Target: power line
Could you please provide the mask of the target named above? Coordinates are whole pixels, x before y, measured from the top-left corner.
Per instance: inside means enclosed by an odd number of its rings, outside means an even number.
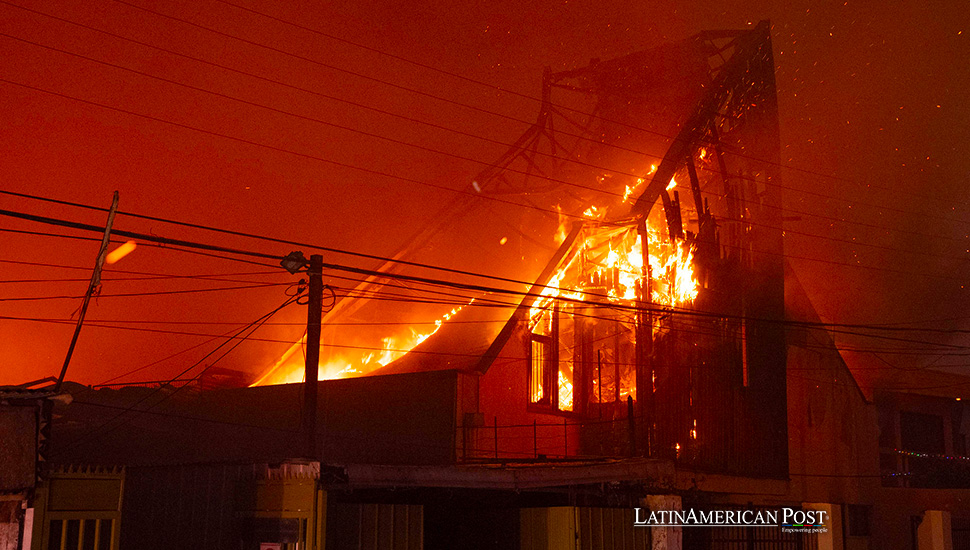
[[[263,259],[270,259],[277,260],[280,256],[220,246],[156,236],[122,230],[113,230],[113,234],[135,238],[151,242],[176,246],[186,249],[200,249],[204,251],[215,251]],[[328,263],[324,263],[323,268],[355,273],[363,275],[385,277],[416,282],[420,282],[450,286],[467,290],[520,294],[520,292],[479,285],[446,281],[437,279],[399,274],[390,274],[372,270]],[[40,223],[90,231],[103,231],[98,226],[54,218],[0,209],[0,215],[23,219]],[[518,284],[529,286],[530,282],[507,279]]]
[[[89,100],[79,98],[65,94],[6,79],[0,78],[0,82],[94,106],[201,133],[275,151],[375,175],[407,182],[449,192],[476,197],[480,197],[485,200],[527,208],[557,216],[561,215],[576,219],[583,219],[582,216],[577,216],[535,206],[526,205],[497,197],[475,193],[470,191],[457,190],[444,186],[392,174],[378,170],[348,164],[305,153],[299,152],[222,133],[204,129],[121,108]]]
[[[286,299],[282,304],[238,331],[234,335],[208,353],[196,362],[180,372],[173,379],[179,379],[227,344],[236,340],[230,348],[208,365],[195,377],[196,379],[230,353],[262,326],[262,324],[280,310],[297,301],[297,295]],[[72,442],[69,450],[97,440],[117,429],[127,421],[122,422],[109,429],[104,429],[110,424],[124,415],[133,411],[137,406],[146,401],[158,393],[159,388],[140,399],[98,427],[89,431],[88,435],[83,436]],[[144,409],[149,410],[170,398],[186,386],[181,386],[154,403]],[[248,330],[250,331],[241,338],[236,338]]]
[[[826,330],[830,333],[860,336],[882,340],[923,344],[960,349],[970,349],[970,347],[957,345],[909,339],[892,336],[876,335],[850,330],[850,328],[861,329],[887,330],[895,332],[904,332],[908,329],[879,327],[872,327],[868,325],[856,325],[825,323],[791,320],[787,319],[783,321],[785,325],[797,328]],[[478,307],[493,305],[497,307],[515,307],[517,303],[465,295],[443,294],[466,299],[476,298]],[[412,301],[408,296],[391,294],[383,291],[374,291],[360,295],[349,294],[342,295],[348,297],[362,297],[370,299],[385,299],[389,296],[392,298],[397,297],[405,301]],[[924,332],[948,334],[968,334],[970,330],[930,329]],[[607,318],[593,314],[580,314],[572,311],[571,315],[599,319]],[[578,299],[577,304],[610,306]],[[461,301],[444,302],[449,305],[463,305]],[[415,289],[421,292],[432,292],[436,295],[442,295],[441,291],[430,291]],[[662,313],[663,309],[651,308],[646,308],[655,313]],[[707,312],[714,316],[720,316],[711,312]],[[727,318],[732,316],[723,316]]]
[[[527,292],[467,283],[461,283],[439,279],[398,274],[390,274],[356,267],[325,263],[323,268],[369,276],[376,276],[418,283],[443,286],[464,290],[515,296],[539,296]],[[198,248],[205,250],[214,250],[251,257],[276,259],[276,256],[262,253],[152,235],[148,235],[120,230],[113,230],[118,235],[134,237],[152,242],[173,244],[187,249]],[[0,210],[0,214],[38,222],[91,231],[102,231],[97,226],[4,210]],[[732,317],[719,313],[701,312],[694,310],[662,307],[658,308],[654,303],[646,310],[658,312],[675,311],[684,315],[703,316],[711,316],[721,318]],[[568,303],[603,305],[599,302],[559,297],[558,300]],[[636,307],[610,303],[608,307],[620,310],[636,311]],[[773,319],[760,319],[769,322],[781,322]],[[609,298],[607,297],[588,294],[592,297]],[[519,281],[523,284],[530,285],[527,281]],[[575,289],[558,289],[570,291]]]
[[[0,2],[15,7],[54,19],[114,37],[168,53],[218,67],[223,69],[240,73],[252,77],[268,81],[279,85],[293,87],[288,84],[242,71],[176,52],[155,46],[106,31],[78,23],[62,18],[6,2],[0,1]],[[888,230],[903,233],[910,233],[936,239],[940,236],[924,234],[919,232],[901,229],[890,226],[881,226],[848,220],[833,218],[809,212],[794,210],[790,210],[791,212],[838,221],[841,223],[845,223]],[[761,182],[766,184],[775,186],[795,192],[802,193],[838,200],[855,204],[861,204],[902,213],[912,213],[908,211],[882,205],[876,205],[867,203],[860,201],[849,201],[840,196],[831,196],[815,192],[791,188],[772,182]],[[63,50],[35,43],[21,38],[5,35],[17,40],[20,40],[37,46],[72,55],[98,63],[104,64],[124,70],[128,70],[147,77],[154,78],[162,78],[145,73],[117,65],[112,64]],[[496,140],[445,127],[428,122],[377,109],[376,111],[392,116],[401,117],[410,121],[418,123],[425,124],[449,131],[460,133],[460,134],[508,146],[509,144]],[[585,162],[570,158],[559,157],[553,154],[537,151],[538,154],[547,155],[553,158],[569,162],[577,163],[595,168],[597,168],[618,174],[634,177],[638,177],[637,174],[628,173],[605,167],[596,166]],[[560,133],[581,139],[587,140],[602,145],[619,148],[643,155],[656,158],[662,158],[661,156],[619,146],[612,144],[603,144],[596,140],[591,139],[581,135],[560,131]],[[221,96],[270,109],[278,110],[277,109],[260,104],[249,102],[207,90],[190,86],[185,84],[167,79],[162,79],[168,82],[187,87],[208,93],[212,93]],[[297,89],[305,92],[323,96],[333,100],[347,102],[366,109],[374,109],[371,107],[341,99],[303,88],[295,87]],[[759,159],[738,153],[730,153],[745,158],[749,158],[762,162],[773,163],[764,159]],[[950,221],[956,221],[960,223],[970,223],[943,217],[939,217],[939,219]],[[843,241],[855,245],[867,246],[866,243]],[[700,169],[719,173],[719,170],[709,169],[701,165]],[[599,192],[605,192],[605,191],[585,186],[580,186],[584,188]],[[474,162],[479,162],[485,164],[489,163],[475,159],[465,159]],[[543,179],[550,179],[536,174],[535,174],[526,174]],[[570,185],[579,185],[569,182],[563,182],[560,180],[552,180]],[[330,123],[316,119],[311,119],[324,124],[330,124]],[[360,132],[359,130],[348,128],[344,128],[349,131]],[[907,251],[911,253],[922,254],[922,251]],[[749,177],[739,176],[741,179],[754,180]],[[451,155],[449,152],[436,151],[442,154]],[[385,136],[375,136],[384,139],[392,139]],[[388,84],[385,80],[375,79],[381,82]],[[520,119],[514,119],[520,122],[529,123]],[[410,144],[406,144],[411,146],[424,147],[418,145]],[[497,116],[504,116],[497,113],[490,113]],[[958,242],[960,240],[947,237],[945,237]],[[824,174],[816,173],[816,175],[827,176]],[[146,9],[137,6],[133,6],[139,9]],[[294,116],[302,116],[291,113],[288,113]],[[676,139],[671,136],[664,136],[669,138]],[[162,16],[169,17],[162,14],[157,14]],[[926,213],[918,213],[922,216]]]
[[[386,347],[376,348],[365,346],[348,346],[336,345],[331,347],[369,351],[394,351],[403,353],[410,351],[404,349],[394,350]],[[150,332],[155,332],[175,334],[183,334],[197,336],[212,336],[217,339],[220,335],[210,335],[204,334],[173,331],[165,331],[146,329]],[[429,353],[437,355],[445,355],[449,356],[464,355],[469,354],[460,354],[414,350],[413,353]],[[285,343],[289,343],[289,340],[277,340],[258,338],[250,338],[251,341],[265,341]],[[95,326],[101,326],[105,328],[118,328],[130,330],[145,330],[122,326],[118,327],[111,327],[98,323],[91,323]],[[687,332],[697,334],[706,334],[701,332],[680,329],[678,332]],[[830,346],[817,346],[826,350],[834,350],[837,348]],[[789,368],[789,370],[818,370],[816,369],[796,369]],[[32,320],[42,320],[40,319],[29,319]],[[885,350],[875,350],[879,352]],[[708,335],[714,335],[709,333]]]
[[[499,277],[465,270],[461,270],[423,263],[396,259],[375,255],[338,249],[317,244],[277,238],[181,221],[121,211],[117,214],[135,218],[161,222],[170,224],[260,240],[308,248],[345,255],[394,263],[455,274],[471,276],[516,284],[529,285],[529,282],[515,279]],[[0,194],[4,194],[46,202],[52,202],[100,212],[101,207],[59,200],[39,196],[0,190]],[[46,234],[37,232],[38,235],[87,239],[93,238],[71,236],[59,234]]]
[[[220,338],[224,338],[232,332],[231,329],[224,333],[213,337],[169,355],[161,359],[156,360],[121,374],[105,380],[102,384],[113,382],[119,379],[136,373],[174,358],[178,356],[210,343]]]
[[[197,249],[208,251],[223,252],[265,259],[278,260],[278,256],[249,251],[245,251],[222,246],[199,243],[122,230],[112,230],[114,234],[126,237],[139,239],[149,242]],[[0,215],[51,225],[89,231],[104,231],[99,227],[94,225],[8,210],[0,209]]]
[[[148,73],[35,42],[1,32],[0,35],[42,48],[87,60],[99,64],[114,68],[131,72],[142,76],[240,103],[246,105],[263,109],[302,120],[316,123],[405,146],[415,148],[420,150],[490,167],[493,163],[430,147],[390,137],[377,133],[329,122],[325,120],[300,114],[199,87]],[[568,181],[530,173],[522,170],[518,170],[506,167],[505,170],[584,190],[620,197],[623,194]]]
[[[590,221],[584,217],[489,196],[453,189],[423,181],[330,160],[285,149],[190,126],[63,94],[7,80],[0,78],[0,81],[34,90],[120,112],[225,138],[321,161],[327,163],[440,189],[530,209],[580,220]],[[882,271],[904,275],[914,275],[927,277],[958,280],[962,279],[940,275],[855,264],[802,256],[787,255],[787,257],[828,264],[850,266],[856,268]],[[856,246],[861,246],[900,251],[894,248],[868,243],[853,241],[786,229],[787,233],[800,234],[810,237],[824,239]],[[458,271],[401,260],[394,260],[366,254],[351,253],[356,256],[369,257],[404,264],[454,272]],[[227,230],[218,230],[221,232],[299,245],[314,246],[281,239],[275,239]],[[903,252],[914,254],[934,256],[954,260],[962,259],[916,250]],[[777,229],[773,226],[749,220],[744,221],[750,225],[761,226]],[[171,223],[177,223],[170,220],[146,216],[137,216],[147,219]],[[318,248],[341,254],[348,252],[326,247]],[[213,230],[215,229],[195,224],[179,223],[188,226]],[[3,192],[6,194],[37,198],[23,193]],[[464,271],[465,275],[480,276],[482,275]],[[98,209],[97,207],[75,204],[84,207]],[[761,252],[769,254],[773,252]]]
[[[927,349],[912,349],[852,348],[853,351],[861,351],[885,353],[899,352],[916,354],[941,352],[947,349],[958,350],[970,350],[970,346],[965,346],[928,341],[869,334],[863,332],[829,329],[823,326],[816,326],[812,329],[881,340],[935,346]],[[93,320],[87,325],[94,328],[104,328],[163,334],[203,337],[219,337],[219,335],[187,331],[113,325],[106,321]],[[478,354],[442,352],[396,348],[335,344],[325,344],[324,347],[370,351],[384,351],[436,355],[478,357]],[[667,332],[700,336],[723,336],[722,332],[715,330],[706,330],[701,327],[677,325],[672,328],[663,329]],[[488,304],[487,299],[479,299],[472,307],[490,307],[515,308],[517,303],[494,301]],[[616,321],[614,317],[572,311],[564,314],[576,317],[598,320]],[[0,316],[2,320],[21,320],[54,323],[71,323],[67,321],[37,318]],[[801,347],[813,349],[835,350],[848,348],[822,343],[818,345],[805,344]],[[258,341],[274,343],[291,343],[291,340],[286,340],[263,338],[251,338],[251,341]],[[803,328],[810,328],[797,321],[784,320],[781,324]],[[428,301],[424,303],[433,303],[449,305],[469,305],[455,302]],[[968,353],[947,353],[945,355],[964,356]],[[377,300],[386,299],[379,295],[368,297]],[[492,323],[499,322],[505,324],[506,320],[486,321]],[[404,296],[403,301],[411,302],[415,301]],[[744,341],[745,337],[737,337],[737,341]],[[717,318],[732,318],[726,315]],[[485,324],[485,320],[474,323]]]
[[[241,99],[235,97],[190,85],[173,80],[153,75],[140,71],[64,50],[10,35],[0,33],[1,35],[30,44],[87,60],[93,62],[128,71],[150,78],[156,79],[202,92],[241,102],[248,105],[260,107],[303,119],[308,120],[381,139],[386,139],[394,142],[469,161],[486,165],[492,165],[489,162],[450,153],[403,141],[377,134],[343,126],[333,124],[322,120],[293,113],[265,105]],[[930,235],[914,231],[901,229],[889,226],[883,226],[830,217],[810,212],[788,209],[789,212],[856,225],[918,235],[926,237],[939,238],[938,236]],[[563,180],[551,178],[530,172],[506,168],[506,170],[567,185],[616,196],[620,196],[619,193],[604,190],[578,184]],[[637,174],[629,173],[606,167],[598,166],[571,158],[564,158],[538,151],[538,154],[547,155],[560,160],[576,163],[608,171],[615,174],[628,176],[636,178]],[[879,248],[890,248],[857,241],[851,241],[821,236],[815,234],[799,232],[795,230],[788,230],[792,233],[824,238],[857,246],[869,246]],[[822,194],[789,188],[776,183],[769,183],[784,189],[817,195],[822,197],[843,200],[841,197],[834,197]],[[468,136],[497,143],[507,147],[511,144],[460,131],[452,130]],[[909,250],[908,253],[941,257],[945,257],[920,250]],[[26,10],[72,24],[76,24],[71,21],[32,10]],[[130,40],[118,35],[83,25],[77,25],[114,36],[124,40]],[[911,213],[904,210],[878,205],[869,205],[874,207],[906,213]],[[174,52],[170,53],[205,63],[209,62]],[[719,170],[709,169],[702,165],[700,169],[719,173]],[[243,72],[243,74],[257,78],[263,78],[256,75]],[[286,87],[285,83],[269,79],[273,82]],[[951,240],[961,242],[958,238],[944,237]],[[133,41],[148,47],[155,47],[137,41]],[[724,196],[712,192],[708,189],[707,193],[719,196]],[[425,123],[426,122],[404,117],[416,122]],[[661,158],[657,155],[650,155],[646,153],[639,153],[650,156]],[[754,179],[749,177],[738,176],[742,179]],[[353,103],[362,107],[368,108],[364,105]],[[391,113],[386,113],[392,116],[398,116]],[[743,202],[750,201],[738,198]],[[317,93],[310,90],[305,91],[312,93]],[[584,136],[575,135],[580,139]],[[445,128],[440,126],[431,124],[436,127]],[[334,98],[339,101],[343,101],[338,98]],[[948,218],[940,218],[952,221]],[[227,68],[225,70],[235,70]],[[168,52],[170,50],[162,50]]]
[[[910,327],[887,327],[878,325],[847,324],[818,322],[803,328],[809,329],[824,330],[828,327],[844,327],[868,330],[883,330],[895,332],[924,332],[949,335],[970,334],[970,330],[964,329],[939,329]],[[213,325],[224,326],[233,325],[240,326],[248,323],[237,321],[207,321],[126,319],[92,319],[92,322],[105,323],[120,323],[166,325]],[[382,327],[434,325],[442,320],[440,318],[431,320],[399,321],[328,321],[325,326],[347,326],[364,327],[371,326]],[[0,319],[51,322],[74,322],[69,318],[58,318],[18,317],[0,316]],[[508,319],[463,320],[449,319],[447,324],[492,324],[505,323]],[[305,322],[266,322],[264,326],[305,326]],[[796,328],[802,327],[802,322],[788,319],[787,323]],[[455,304],[460,302],[443,302],[436,302],[445,305]],[[595,316],[587,315],[587,317],[600,318]]]
[[[372,300],[381,301],[387,300],[411,303],[439,304],[453,306],[464,306],[468,300],[475,296],[448,294],[452,296],[457,296],[461,300],[421,299],[406,295],[396,295],[385,292],[372,292],[363,294],[357,293],[349,293],[341,294],[344,298],[353,297],[360,297]],[[645,309],[660,314],[681,313],[689,316],[712,317],[722,319],[751,319],[742,316],[683,309],[677,311],[673,308],[659,308],[654,307]],[[559,299],[561,302],[592,305],[616,310],[632,312],[636,311],[635,307],[573,299]],[[839,349],[855,351],[875,351],[889,353],[917,354],[929,351],[938,351],[938,347],[929,350],[903,349],[897,349],[847,348],[843,346]],[[895,340],[937,346],[949,346],[941,343],[914,340],[900,339],[850,331],[834,331],[852,335],[880,339]],[[477,307],[514,307],[518,304],[514,302],[504,302],[492,299],[478,297]],[[777,322],[794,325],[803,328],[809,328],[813,323],[773,320],[769,322]],[[828,325],[817,322],[815,326],[825,329]],[[710,334],[693,330],[686,331],[697,334]],[[587,317],[600,318],[600,316],[579,314]],[[436,291],[436,295],[441,295],[441,291]]]
[[[128,319],[90,319],[94,323],[168,325],[219,326],[241,326],[249,323],[237,321],[203,321]],[[432,325],[441,322],[441,318],[432,320],[418,320],[409,322],[399,321],[369,321],[327,322],[324,326],[385,327],[403,327]],[[30,317],[4,316],[0,315],[0,319],[59,323],[68,323],[77,321],[66,317]],[[467,320],[461,320],[449,319],[448,324],[498,324],[507,322],[507,319]],[[263,326],[300,327],[305,327],[305,322],[266,322]]]
[[[280,49],[233,35],[171,15],[160,12],[123,0],[112,1],[167,19],[171,20],[235,40],[272,51],[287,56],[343,73],[348,74],[406,91],[475,110],[483,110],[473,106],[417,90],[365,75]],[[667,139],[677,140],[679,137],[652,130],[641,128],[626,121],[607,118],[595,113],[591,113],[561,105],[551,104],[554,108],[567,110],[591,118],[595,118],[635,130],[652,134]],[[777,166],[809,174],[860,185],[855,181],[803,168],[792,167],[779,162],[756,158],[739,152],[725,152],[731,155]],[[505,92],[535,101],[541,101],[539,98],[511,90],[501,90]],[[867,186],[899,193],[898,189],[869,185]],[[446,72],[454,76],[491,87],[491,85]],[[276,20],[315,32],[313,30],[279,19]],[[504,116],[490,111],[483,111],[488,114],[499,116]],[[268,17],[273,18],[254,10],[246,10]],[[372,50],[387,55],[393,55],[376,49]],[[224,3],[242,9],[234,4],[220,0]],[[926,197],[913,193],[907,193],[913,196]],[[751,31],[739,31],[738,35]],[[397,59],[406,60],[402,56]],[[960,223],[970,223],[961,221]]]
[[[176,274],[147,271],[125,270],[108,265],[103,268],[104,273],[115,273],[135,275],[144,275],[146,280],[151,278],[168,279],[204,279],[215,277],[248,276],[255,275],[277,275],[281,274],[277,265],[271,270],[252,272],[235,272],[215,274]],[[23,265],[61,269],[91,271],[90,266],[86,267],[69,265],[14,260],[7,258],[0,258],[0,263]],[[62,234],[30,232],[30,233],[54,237],[73,237]],[[90,280],[85,278],[84,281]]]
[[[447,152],[400,140],[374,133],[335,124],[320,119],[309,117],[194,86],[125,67],[10,35],[1,33],[0,35],[27,43],[39,47],[78,57],[89,61],[132,72],[144,76],[235,101],[295,117],[382,139],[432,152],[486,165],[491,165],[488,162]],[[506,168],[506,170],[596,192],[620,197],[618,193],[574,183],[567,181],[534,174],[524,171]],[[793,234],[797,234],[849,244],[853,246],[863,246],[891,250],[898,250],[893,248],[864,242],[841,239],[793,230],[787,230]],[[949,259],[955,259],[950,257],[932,253],[922,250],[910,250],[906,253],[931,256]],[[606,170],[634,177],[637,175],[623,173],[603,167],[598,167]],[[863,224],[884,229],[889,229],[873,224]],[[751,221],[747,222],[754,225],[766,225]],[[799,212],[806,215],[817,215],[809,212]],[[529,207],[520,203],[512,203],[520,206]],[[887,207],[875,206],[879,208],[892,209]],[[840,221],[846,224],[846,219]]]
[[[261,284],[242,285],[226,287],[161,291],[118,293],[111,294],[109,293],[102,293],[95,296],[98,298],[140,297],[151,296],[187,294],[224,291],[244,290],[259,288],[263,288],[285,286],[291,286],[293,283],[259,283]],[[31,296],[9,297],[0,297],[0,302],[15,302],[38,301],[69,299],[79,299],[85,297],[82,295],[55,295],[53,296]]]
[[[524,293],[475,285],[458,284],[439,280],[401,275],[394,275],[390,277],[425,283],[436,284],[483,292],[496,292],[514,295],[522,295]],[[177,242],[184,246],[208,249],[215,248],[230,251],[237,254],[247,254],[265,258],[269,255],[233,249],[229,249],[185,241],[178,241],[161,237],[134,234],[142,238],[149,237],[154,240],[165,242]],[[355,272],[366,275],[373,275],[378,272],[345,266],[325,264],[325,267]],[[62,220],[54,220],[57,225],[93,230],[100,230],[92,226],[86,227],[82,224],[76,224]],[[721,314],[705,313],[683,309],[682,314],[690,315],[711,316],[722,318],[731,317]],[[622,310],[636,310],[636,307],[625,307],[619,304],[611,304],[607,307]],[[886,353],[916,353],[910,350],[879,350]],[[924,343],[936,346],[951,347],[950,345],[927,342],[909,341],[913,343]],[[559,299],[564,302],[591,303],[585,300]],[[907,340],[888,337],[869,336],[876,338],[905,341]],[[33,220],[38,221],[53,220],[44,218]],[[965,349],[958,346],[951,346],[957,349]],[[658,311],[672,311],[663,308]],[[853,334],[847,330],[842,333]],[[772,322],[783,322],[785,321],[772,320]],[[413,298],[405,297],[405,299],[413,300]],[[38,217],[28,216],[29,219]]]
[[[155,333],[204,337],[216,337],[220,336],[206,333],[109,325],[104,321],[91,321],[90,326],[97,328],[104,328]],[[476,354],[468,354],[405,349],[393,349],[386,346],[379,348],[369,346],[351,345],[338,345],[334,344],[323,346],[340,349],[350,349],[366,351],[386,351],[403,353],[410,352],[420,354],[426,353],[433,355],[478,357]],[[696,326],[688,327],[678,325],[665,331],[669,332],[703,336],[724,336],[719,331],[703,330]],[[939,347],[926,350],[902,350],[908,353],[940,352],[939,346],[950,346],[942,343],[913,340],[904,340],[911,343],[935,345]],[[593,319],[614,321],[614,318],[600,315],[570,312],[569,315]],[[2,316],[0,319],[10,319],[57,323],[62,321],[45,319]],[[826,350],[844,349],[825,344],[819,345],[806,344],[801,347]],[[514,303],[498,303],[491,306],[478,303],[476,307],[515,307]],[[900,350],[890,350],[879,348],[869,348],[865,349],[855,349],[855,351],[883,352],[888,353]],[[258,341],[282,343],[289,343],[290,340],[251,338],[252,341]],[[850,333],[860,336],[881,339],[887,339],[876,335],[870,335],[863,333]],[[969,349],[965,346],[954,346],[958,349]],[[961,356],[965,354],[947,353],[947,355],[956,355]],[[457,302],[451,302],[447,305],[453,305]],[[379,296],[373,299],[381,300]],[[492,322],[506,322],[501,320]]]
[[[410,262],[366,254],[357,253],[306,243],[223,229],[173,220],[119,211],[119,214],[156,221],[263,240],[319,249],[333,252],[398,263],[442,271],[518,284],[529,285],[527,281],[496,277],[479,273],[453,269],[415,262]],[[804,256],[767,251],[755,251],[760,253],[833,265],[838,265],[863,269],[880,271],[902,275],[910,275],[951,280],[963,282],[962,278],[930,273],[907,271],[890,268],[870,266]],[[21,193],[0,191],[1,193],[48,202],[54,202],[91,210],[102,211],[104,208]],[[766,225],[747,221],[753,225]],[[722,245],[730,249],[730,245]]]

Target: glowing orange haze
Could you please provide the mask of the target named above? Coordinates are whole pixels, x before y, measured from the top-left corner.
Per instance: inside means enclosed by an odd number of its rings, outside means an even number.
[[[587,267],[584,276],[592,274],[603,276],[611,272],[616,274],[615,287],[609,290],[606,299],[612,302],[636,300],[637,286],[644,277],[641,237],[631,228],[608,225],[600,228],[594,227],[549,282],[530,310],[530,326],[534,326],[553,300],[561,298],[584,301],[588,298],[578,281],[564,281],[569,277],[576,279],[575,261],[595,251],[600,260]],[[672,243],[661,235],[660,231],[648,225],[647,233],[651,282],[651,294],[646,300],[656,305],[673,306],[692,301],[696,298],[698,290],[692,267],[693,250],[682,241]],[[364,375],[390,363],[404,355],[439,330],[442,324],[461,310],[464,306],[452,310],[436,320],[434,329],[427,332],[420,332],[412,326],[407,333],[383,337],[381,350],[362,351],[355,357],[337,357],[320,366],[319,379],[324,380]],[[304,375],[304,365],[295,358],[266,374],[253,385],[292,383],[302,382]],[[572,384],[559,372],[559,400],[561,410],[572,410]],[[592,220],[602,219],[607,209],[590,206],[582,215]],[[623,202],[629,202],[631,195],[646,181],[639,177],[633,186],[627,186]],[[565,226],[562,224],[556,237],[557,243],[565,239]],[[657,168],[653,165],[647,175],[654,173]],[[540,395],[533,396],[534,400],[542,399]],[[670,186],[676,185],[672,178]]]

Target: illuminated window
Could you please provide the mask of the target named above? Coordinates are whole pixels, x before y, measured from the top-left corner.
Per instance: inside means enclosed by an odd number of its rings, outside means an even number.
[[[575,323],[570,309],[563,310],[558,302],[547,305],[535,319],[534,327],[531,335],[529,357],[529,393],[530,403],[569,412],[575,410],[574,386],[576,369],[575,343]]]
[[[554,369],[553,352],[553,339],[549,336],[532,334],[530,355],[529,388],[530,402],[534,404],[548,405],[552,403],[554,391],[553,380]]]

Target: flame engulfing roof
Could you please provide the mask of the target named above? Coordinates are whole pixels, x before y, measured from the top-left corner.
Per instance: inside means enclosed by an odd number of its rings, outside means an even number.
[[[736,250],[747,211],[742,209],[745,193],[761,193],[748,182],[774,178],[763,166],[742,166],[740,160],[724,156],[734,151],[760,152],[746,137],[762,131],[744,128],[766,126],[766,143],[777,142],[773,71],[767,21],[751,30],[708,32],[658,48],[606,61],[593,60],[587,67],[544,75],[542,101],[537,121],[496,161],[470,182],[476,193],[520,197],[539,208],[494,209],[494,218],[476,227],[502,227],[517,234],[518,278],[530,279],[543,264],[553,233],[562,244],[568,219],[585,218],[590,227],[625,229],[634,238],[594,237],[607,251],[600,260],[621,260],[606,277],[620,280],[615,298],[634,300],[645,269],[653,269],[652,279],[667,288],[652,287],[645,300],[669,306],[696,298],[692,256],[702,255],[709,266],[719,253],[718,227],[724,228],[728,247]],[[485,370],[515,323],[527,320],[535,295],[516,305],[516,296],[480,297],[481,302],[451,313],[431,331],[410,328],[382,339],[382,349],[352,343],[360,334],[341,333],[331,338],[333,348],[359,350],[359,358],[329,361],[321,373],[332,371],[335,377],[434,369]],[[457,219],[477,210],[470,197],[458,198],[410,241],[411,245],[393,257],[402,259],[457,226]],[[347,316],[362,308],[386,281],[371,276],[339,303],[328,317]],[[298,381],[301,370],[297,344],[276,364],[294,375],[284,381]],[[568,283],[548,265],[537,281],[537,294]],[[585,237],[581,247],[562,247],[552,263],[570,262],[567,252],[591,247]],[[404,268],[392,260],[378,270],[390,273]],[[569,278],[582,283],[587,272],[582,267]],[[554,297],[569,298],[571,290],[553,292]],[[735,178],[744,169],[750,176]],[[603,166],[622,166],[619,171]]]
[[[482,357],[500,334],[504,326],[512,319],[517,308],[514,304],[509,304],[509,298],[488,294],[478,299],[472,304],[463,308],[441,325],[440,329],[420,343],[403,356],[383,367],[368,374],[379,375],[438,370],[447,370],[474,371],[480,365]]]

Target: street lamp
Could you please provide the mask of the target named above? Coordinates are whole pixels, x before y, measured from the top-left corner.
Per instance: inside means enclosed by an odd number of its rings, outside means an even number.
[[[295,274],[308,265],[308,261],[301,251],[294,251],[285,256],[279,264],[291,274]]]

